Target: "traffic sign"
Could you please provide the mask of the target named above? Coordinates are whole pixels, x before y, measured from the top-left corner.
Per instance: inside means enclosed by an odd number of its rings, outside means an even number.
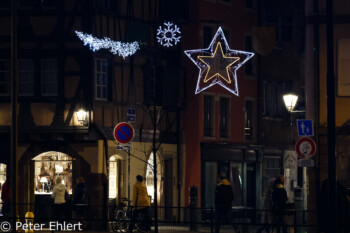
[[[308,137],[301,137],[297,142],[295,148],[296,152],[301,159],[308,159],[312,158],[315,154],[316,150],[316,144],[313,139],[312,139]]]
[[[298,136],[302,137],[307,136],[314,136],[313,127],[313,121],[308,119],[302,119],[304,120],[297,119],[298,132]]]
[[[136,120],[136,113],[135,109],[131,108],[129,108],[127,113],[128,121],[129,122],[135,122]]]
[[[314,167],[314,160],[312,159],[299,159],[298,162],[298,167]]]
[[[125,122],[120,122],[122,123],[117,124],[115,128],[114,129],[113,134],[116,141],[123,144],[130,142],[134,137],[134,131],[133,127],[129,124]]]
[[[116,145],[116,149],[119,150],[126,150],[131,149],[131,143],[128,143],[124,144],[120,144]]]

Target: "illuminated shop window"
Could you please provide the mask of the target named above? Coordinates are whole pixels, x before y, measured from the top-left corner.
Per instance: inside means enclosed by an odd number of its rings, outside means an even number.
[[[1,196],[2,186],[6,180],[6,166],[7,168],[6,164],[4,164],[0,163],[0,199],[1,201]]]
[[[154,172],[153,167],[154,161],[154,157],[153,153],[151,153],[149,158],[147,162],[148,162],[145,177],[146,177],[145,182],[147,189],[148,195],[152,204],[154,201]],[[158,199],[160,196],[160,187],[161,175],[162,167],[161,165],[159,156],[157,154],[157,169],[158,173],[157,180],[157,191]]]
[[[117,185],[118,183],[118,175],[117,160],[115,156],[111,156],[110,158],[109,165],[109,198],[113,199],[118,197],[118,187]]]
[[[48,194],[52,194],[53,188],[55,184],[56,180],[58,176],[62,177],[62,182],[65,186],[69,194],[72,194],[72,158],[66,154],[54,151],[51,151],[40,154],[33,159],[34,161],[34,167],[35,171],[34,178],[34,186],[35,194],[41,195]]]

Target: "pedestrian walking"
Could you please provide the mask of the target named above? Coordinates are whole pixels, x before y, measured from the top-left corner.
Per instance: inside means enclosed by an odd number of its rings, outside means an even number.
[[[275,180],[273,189],[272,194],[272,213],[274,217],[274,221],[273,222],[274,224],[277,228],[277,233],[280,233],[280,229],[282,226],[282,231],[283,233],[287,233],[287,227],[289,223],[289,221],[287,213],[287,206],[288,198],[287,193],[284,187],[284,176],[282,175]]]
[[[3,184],[2,187],[1,194],[2,204],[3,202],[2,211],[2,215],[5,217],[10,217],[10,212],[11,194],[11,190],[10,183],[7,179]]]
[[[60,176],[56,178],[56,183],[53,189],[52,197],[54,200],[54,218],[57,220],[62,220],[63,217],[64,219],[64,214],[66,199],[66,192],[67,192],[65,187],[63,183],[62,185],[62,179]]]
[[[216,224],[215,233],[219,233],[221,225],[224,221],[229,219],[229,216],[231,212],[232,208],[233,195],[233,191],[230,182],[225,178],[227,177],[223,174],[222,173],[219,177],[219,182],[216,187],[215,192],[215,208]]]
[[[143,181],[143,177],[141,175],[137,175],[136,178],[136,182],[133,187],[133,198],[132,203],[134,207],[132,218],[129,228],[129,231],[132,232],[134,228],[136,219],[140,217],[142,230],[148,232],[146,231],[150,231],[150,224],[149,211],[150,203],[147,191],[147,188]]]

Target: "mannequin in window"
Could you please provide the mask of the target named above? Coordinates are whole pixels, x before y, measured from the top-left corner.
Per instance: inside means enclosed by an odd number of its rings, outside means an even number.
[[[153,186],[154,182],[154,176],[152,171],[149,171],[147,176],[146,179],[146,185],[149,186]]]

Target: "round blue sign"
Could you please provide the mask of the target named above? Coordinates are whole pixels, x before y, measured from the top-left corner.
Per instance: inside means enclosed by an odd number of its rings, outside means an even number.
[[[120,143],[127,143],[131,141],[133,139],[134,135],[134,131],[133,127],[129,124],[125,122],[121,122],[123,123],[119,123],[115,128],[113,133],[114,135],[115,140],[119,142]]]

